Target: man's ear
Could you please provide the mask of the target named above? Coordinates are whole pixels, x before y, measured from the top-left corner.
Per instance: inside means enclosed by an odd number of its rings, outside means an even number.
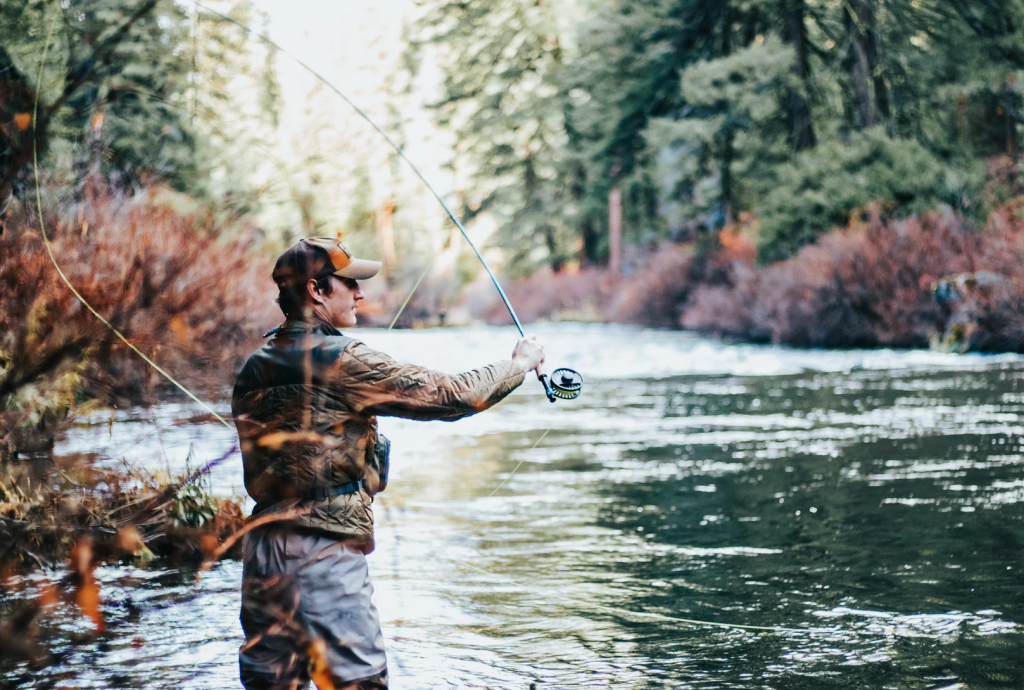
[[[311,300],[316,304],[322,304],[325,302],[325,298],[318,286],[316,279],[310,279],[306,284],[307,293]]]

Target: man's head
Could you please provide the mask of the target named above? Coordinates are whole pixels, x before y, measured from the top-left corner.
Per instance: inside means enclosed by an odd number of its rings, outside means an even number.
[[[298,242],[283,253],[276,262],[272,277],[279,288],[278,303],[287,318],[305,320],[314,314],[337,328],[350,327],[356,325],[356,306],[364,296],[357,281],[373,277],[381,268],[380,262],[357,259],[337,240],[325,238],[306,238]]]

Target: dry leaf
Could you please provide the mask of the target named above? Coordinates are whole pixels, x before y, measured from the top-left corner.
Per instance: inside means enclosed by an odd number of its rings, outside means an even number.
[[[118,542],[121,550],[129,554],[136,555],[145,547],[140,533],[134,526],[128,526],[120,530],[118,537]]]
[[[310,677],[319,690],[335,690],[329,669],[326,656],[326,646],[322,639],[316,639],[310,643],[307,649],[310,665]]]
[[[182,317],[176,314],[169,322],[169,327],[176,338],[183,341],[189,339],[190,330]]]
[[[93,575],[94,564],[91,543],[88,538],[84,538],[73,546],[69,554],[71,570],[76,575],[77,583],[75,594],[75,600],[82,613],[94,623],[97,633],[102,633],[104,629],[104,623],[100,607],[100,588]]]
[[[284,432],[276,432],[264,435],[259,438],[257,442],[259,446],[267,448],[276,449],[289,442],[306,442],[315,443],[324,440],[322,436],[313,431],[305,430],[306,431]]]

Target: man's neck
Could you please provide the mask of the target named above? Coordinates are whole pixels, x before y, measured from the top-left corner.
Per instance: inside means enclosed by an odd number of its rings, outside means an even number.
[[[310,332],[314,330],[319,331],[327,335],[341,335],[341,332],[322,316],[314,311],[307,315],[301,315],[297,317],[288,317],[285,324],[285,327],[292,325],[305,327],[306,330]]]

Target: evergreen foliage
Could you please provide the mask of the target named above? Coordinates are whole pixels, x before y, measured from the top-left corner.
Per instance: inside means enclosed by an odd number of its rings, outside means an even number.
[[[861,133],[852,134],[847,143],[829,141],[798,155],[775,170],[776,188],[768,193],[759,207],[762,217],[760,234],[761,248],[759,258],[764,263],[786,258],[805,245],[813,243],[822,232],[848,223],[851,214],[878,200],[886,212],[902,214],[923,212],[944,203],[968,211],[969,199],[980,197],[982,171],[974,171],[966,180],[914,139],[889,139],[880,126]]]
[[[186,12],[186,6],[172,0],[66,0],[60,3],[37,0],[4,0],[0,10],[0,152],[0,201],[23,195],[32,181],[33,134],[37,143],[48,188],[81,193],[82,181],[89,175],[101,175],[117,189],[138,188],[141,184],[162,182],[197,199],[215,200],[226,212],[238,215],[251,211],[254,194],[247,186],[248,163],[244,153],[258,137],[244,110],[230,100],[227,87],[235,79],[257,80],[262,88],[259,101],[265,121],[275,123],[278,98],[271,55],[267,55],[262,71],[253,56],[254,45],[237,25],[214,15]],[[236,0],[231,11],[243,21],[253,20],[247,1]],[[39,94],[35,90],[41,64],[43,68]],[[31,121],[38,100],[38,118]]]
[[[439,122],[455,131],[459,144],[453,163],[471,181],[464,202],[464,218],[468,219],[484,211],[493,211],[508,222],[500,240],[520,269],[534,269],[538,253],[557,265],[571,255],[573,206],[571,168],[564,156],[567,149],[566,95],[561,87],[565,53],[559,29],[567,18],[555,11],[554,5],[533,0],[510,0],[501,2],[436,3],[422,20],[419,34],[411,38],[414,49],[428,43],[439,47],[437,58],[444,70],[444,96],[436,105]]]
[[[472,169],[463,193],[503,220],[501,244],[521,248],[511,258],[525,269],[544,259],[561,266],[573,247],[582,262],[599,260],[606,253],[609,190],[622,189],[624,236],[634,242],[717,230],[749,211],[760,220],[759,249],[762,262],[785,258],[875,200],[889,215],[897,216],[943,207],[983,220],[993,204],[1019,192],[1020,79],[1024,61],[1024,2],[1020,0],[721,0],[492,0],[426,0],[417,45],[436,46],[445,78],[439,121],[458,135],[457,165]],[[546,255],[522,249],[528,241],[547,237]],[[986,171],[1000,170],[1002,190],[996,193]]]

